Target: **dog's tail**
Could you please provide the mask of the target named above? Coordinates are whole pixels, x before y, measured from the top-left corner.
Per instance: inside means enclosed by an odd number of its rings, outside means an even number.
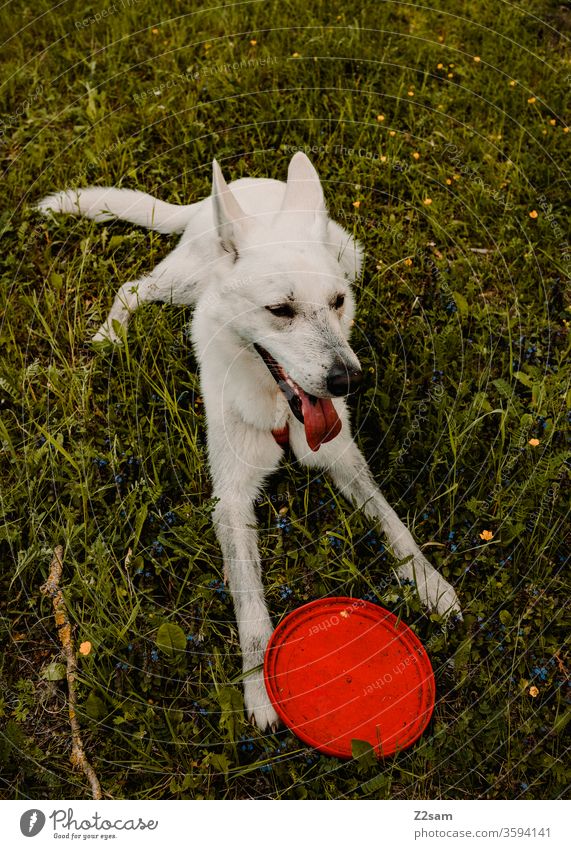
[[[163,233],[175,233],[183,231],[191,216],[194,205],[180,206],[164,202],[142,192],[134,190],[102,187],[89,187],[78,189],[71,189],[46,196],[38,203],[36,208],[43,213],[51,211],[85,216],[97,222],[104,222],[117,218]]]

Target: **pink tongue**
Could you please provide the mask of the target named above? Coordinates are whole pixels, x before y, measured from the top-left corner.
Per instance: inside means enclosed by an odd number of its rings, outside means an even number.
[[[335,438],[341,432],[342,424],[330,399],[317,399],[315,405],[307,394],[298,386],[297,390],[301,399],[306,438],[309,446],[313,451],[317,451],[322,444]]]

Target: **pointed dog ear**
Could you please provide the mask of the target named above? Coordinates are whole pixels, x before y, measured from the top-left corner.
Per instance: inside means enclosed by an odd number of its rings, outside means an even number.
[[[307,156],[299,150],[292,158],[289,165],[286,189],[281,211],[312,213],[316,216],[326,213],[324,197],[318,174]]]
[[[238,246],[243,233],[247,217],[226,182],[216,158],[213,163],[212,199],[213,198],[214,219],[219,239],[224,250],[235,255],[235,261],[238,257]]]

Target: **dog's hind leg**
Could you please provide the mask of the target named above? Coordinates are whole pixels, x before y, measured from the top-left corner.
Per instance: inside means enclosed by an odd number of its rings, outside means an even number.
[[[141,303],[158,299],[148,296],[153,282],[153,277],[143,277],[138,280],[129,282],[122,285],[119,290],[106,320],[92,338],[93,343],[108,340],[116,344],[121,340],[113,324],[116,320],[125,329],[131,316]]]
[[[403,562],[397,569],[398,576],[415,582],[420,598],[424,605],[442,615],[460,614],[460,605],[455,590],[425,558],[409,531],[386,500],[376,484],[366,461],[351,436],[346,410],[339,405],[338,410],[343,422],[342,433],[333,440],[321,446],[318,452],[312,452],[308,447],[301,427],[290,428],[290,442],[297,457],[304,465],[321,469],[327,472],[340,492],[367,515],[379,523],[395,556]]]
[[[260,431],[239,420],[227,418],[226,427],[208,422],[208,446],[211,470],[214,483],[213,496],[219,499],[213,511],[213,522],[223,556],[225,576],[232,596],[238,628],[244,676],[244,698],[247,718],[263,730],[277,728],[279,719],[270,702],[265,689],[262,666],[266,647],[273,628],[264,598],[261,576],[261,565],[258,549],[254,501],[266,476],[276,468],[283,453],[269,432]],[[208,396],[206,396],[206,409],[208,421]]]
[[[122,327],[126,328],[131,316],[142,303],[151,302],[189,303],[172,296],[175,290],[176,276],[174,264],[171,259],[172,254],[167,257],[148,275],[122,285],[119,290],[106,320],[92,338],[92,342],[100,342],[106,340],[116,343],[121,340],[113,325],[114,321],[118,322]]]

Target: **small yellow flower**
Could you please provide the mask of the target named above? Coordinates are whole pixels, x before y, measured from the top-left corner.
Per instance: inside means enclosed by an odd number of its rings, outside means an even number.
[[[432,204],[432,199],[428,197],[425,197],[423,201],[424,205],[428,205],[427,206]]]
[[[300,58],[300,54],[298,52],[294,52],[292,55],[292,58]]]
[[[556,124],[556,119],[550,119],[549,123],[551,124],[549,125],[555,126]]]
[[[452,79],[454,76],[454,74],[452,73],[448,73],[447,76],[448,79]]]
[[[357,208],[358,209],[360,207],[361,203],[361,201],[359,200],[357,200],[353,202],[353,207]]]
[[[386,162],[387,157],[385,155],[381,155],[380,160],[382,162]]]
[[[448,178],[446,180],[446,184],[448,185],[452,185],[452,180]]]
[[[251,39],[250,41],[250,45],[252,46],[256,46],[257,44],[257,40],[255,39]]]
[[[479,56],[474,56],[473,59],[474,62],[479,63],[481,61],[481,57]]]
[[[568,133],[569,132],[569,128],[567,127],[563,127],[563,131],[564,133]]]
[[[396,134],[396,132],[392,130],[388,132],[390,136],[395,136]]]
[[[533,219],[537,219],[538,215],[538,213],[535,209],[529,212],[529,217]]]
[[[453,177],[453,179],[457,181],[461,179],[461,175],[458,174],[454,174]]]
[[[160,32],[159,31],[157,28],[152,28],[151,33],[152,31],[152,34],[156,35]]]
[[[420,153],[416,152],[414,152],[413,151],[412,156],[415,160],[419,160],[420,158]]]
[[[385,120],[385,116],[381,114],[378,114],[376,119],[378,122],[382,122]]]
[[[528,98],[527,102],[530,104],[532,104],[536,102],[536,98],[533,96],[529,98]]]
[[[90,654],[92,647],[92,646],[91,642],[87,641],[81,643],[79,650],[80,654],[86,656]]]
[[[414,95],[414,91],[412,90],[408,90],[407,94],[409,97],[413,97]]]
[[[450,68],[454,68],[455,67],[454,63],[449,63],[448,67]]]
[[[438,40],[441,44],[444,40],[444,36],[440,35],[438,36]]]
[[[510,88],[511,87],[515,87],[516,83],[516,81],[515,80],[511,80],[509,83]]]
[[[411,258],[409,257],[404,260],[404,265],[408,266],[412,266],[413,262]]]
[[[533,447],[537,447],[540,443],[540,440],[536,438],[531,438],[527,443]]]
[[[490,541],[493,537],[493,533],[489,530],[483,530],[479,535],[482,540],[486,541]]]
[[[443,70],[444,65],[442,63],[438,63],[437,65],[437,69],[441,70],[442,68]]]
[[[529,695],[533,698],[537,697],[539,695],[539,691],[537,687],[536,686],[532,686],[529,690]]]

